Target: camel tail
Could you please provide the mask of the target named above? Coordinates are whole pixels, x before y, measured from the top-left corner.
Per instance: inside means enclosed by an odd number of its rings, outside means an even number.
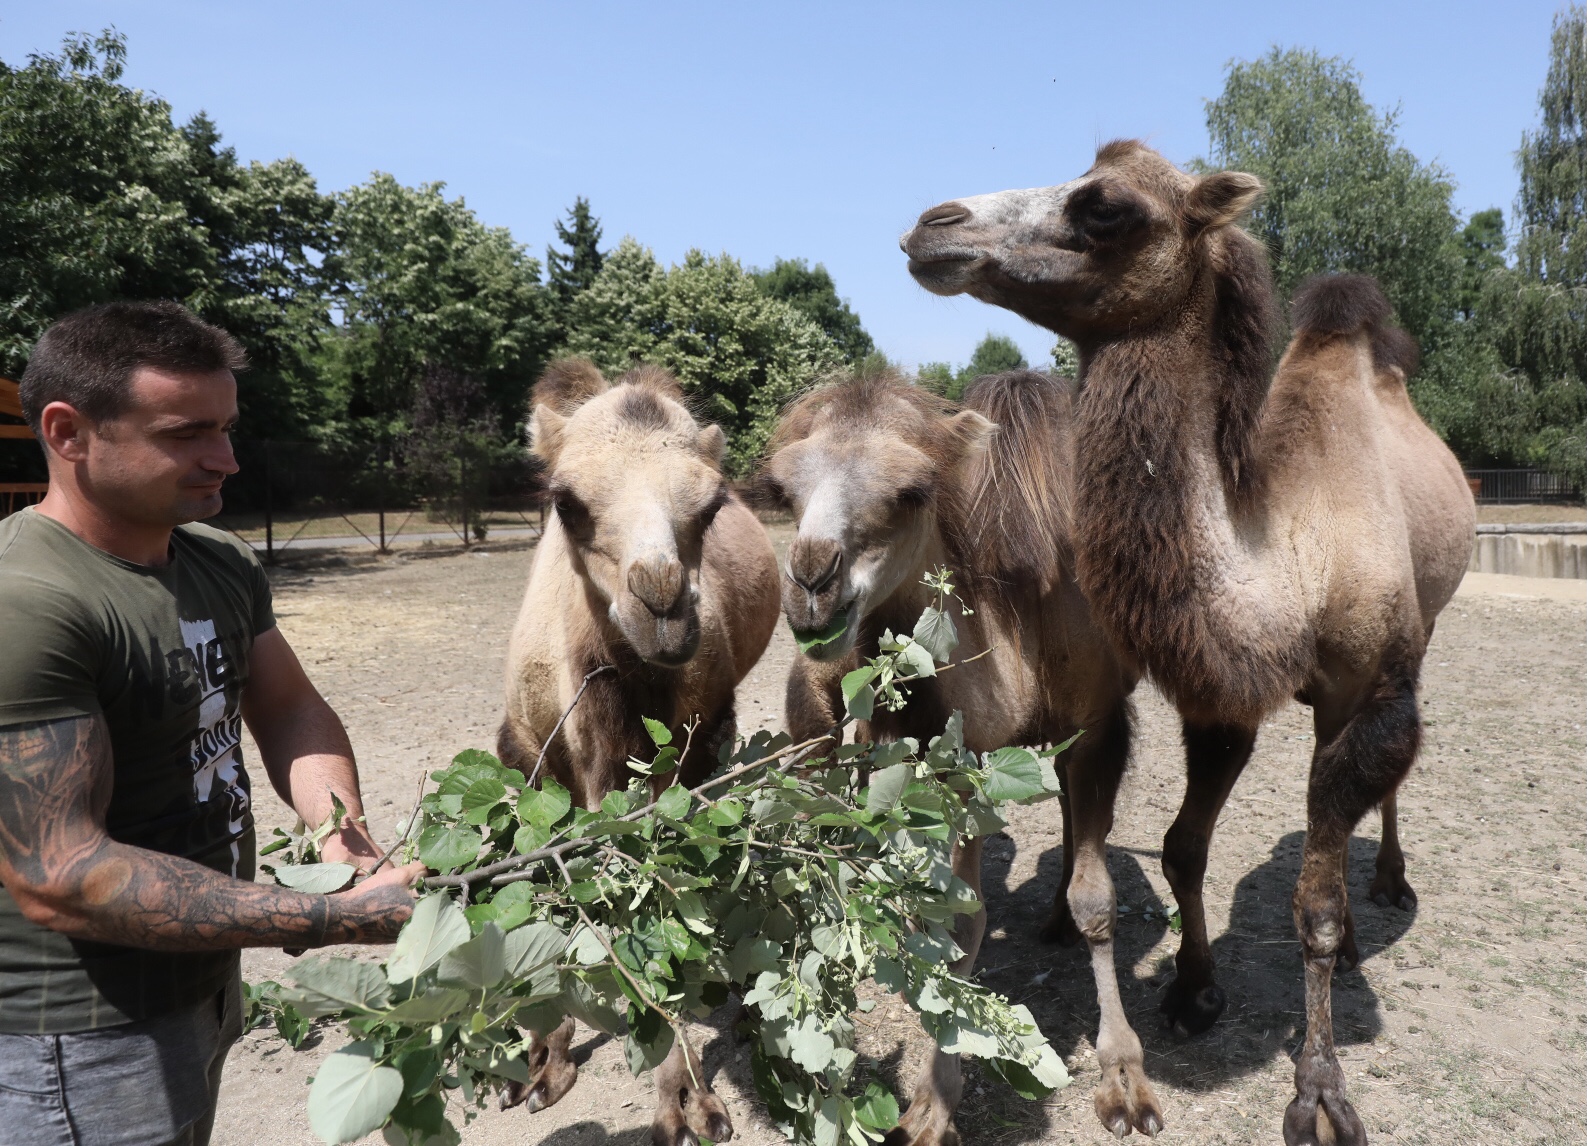
[[[1329,274],[1314,276],[1305,281],[1296,292],[1291,307],[1293,326],[1297,335],[1341,336],[1364,335],[1370,339],[1375,367],[1382,371],[1394,366],[1405,379],[1415,374],[1420,362],[1419,348],[1415,339],[1394,323],[1392,307],[1374,276],[1359,274]]]

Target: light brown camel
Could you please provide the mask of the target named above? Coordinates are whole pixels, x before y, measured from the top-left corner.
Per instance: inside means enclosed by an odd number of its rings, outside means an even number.
[[[961,639],[953,668],[911,686],[910,703],[896,714],[881,709],[856,731],[860,740],[914,737],[925,744],[955,711],[963,712],[965,744],[973,751],[1062,741],[1083,728],[1084,734],[1057,762],[1065,771],[1065,871],[1048,933],[1077,926],[1089,944],[1101,1011],[1097,1050],[1102,1076],[1094,1096],[1098,1117],[1117,1134],[1160,1131],[1163,1115],[1144,1073],[1142,1048],[1119,999],[1113,952],[1116,895],[1104,861],[1114,802],[1129,750],[1133,671],[1124,668],[1091,618],[1067,558],[1072,450],[1070,385],[1046,375],[1022,371],[980,378],[967,393],[962,410],[889,373],[817,388],[788,410],[772,439],[762,479],[798,516],[782,587],[785,614],[796,633],[822,630],[842,615],[849,621],[842,638],[793,664],[786,697],[789,732],[801,740],[830,728],[843,711],[839,681],[864,656],[875,656],[881,631],[910,632],[934,595],[920,580],[937,565],[951,569],[968,617],[953,603]],[[910,1106],[888,1141],[893,1146],[946,1146],[959,1140],[953,1122],[962,1089],[959,1057],[937,1051],[918,1079]],[[974,917],[958,917],[954,938],[965,954],[954,970],[967,975],[974,963],[987,923],[984,906]],[[976,837],[955,848],[954,871],[980,895],[982,840]]]
[[[657,790],[675,779],[693,787],[710,775],[719,746],[735,736],[735,688],[763,653],[778,619],[777,559],[761,524],[730,491],[720,471],[724,438],[717,426],[700,427],[684,408],[677,381],[661,370],[641,366],[610,386],[587,360],[554,362],[534,388],[531,430],[534,451],[546,462],[548,490],[554,509],[536,552],[507,657],[507,712],[497,741],[502,761],[530,775],[550,775],[570,791],[578,805],[594,811],[608,792],[626,787],[632,775],[625,761],[654,751],[641,717],[661,720],[689,745],[674,774],[651,780]],[[652,1133],[656,1146],[694,1146],[697,1135],[724,1142],[733,1134],[727,1111],[713,1091],[690,1080],[704,1077],[680,1041],[655,1074],[659,1100]],[[575,1081],[576,1068],[567,1055],[574,1021],[570,1018],[530,1049],[531,1082],[508,1093],[508,1104],[524,1100],[536,1111],[559,1100]],[[556,729],[582,686],[586,692]]]
[[[1259,721],[1293,695],[1313,707],[1316,739],[1308,796],[1308,831],[1293,909],[1305,961],[1307,1032],[1284,1125],[1289,1146],[1331,1141],[1359,1146],[1366,1134],[1345,1090],[1332,1039],[1330,984],[1336,960],[1355,958],[1344,872],[1350,831],[1369,808],[1391,797],[1412,764],[1421,736],[1415,684],[1434,621],[1462,578],[1472,544],[1474,509],[1457,461],[1414,413],[1403,387],[1409,340],[1390,325],[1390,309],[1374,281],[1354,275],[1314,280],[1295,300],[1293,343],[1270,377],[1272,294],[1265,253],[1235,222],[1261,194],[1260,181],[1244,173],[1185,174],[1139,142],[1106,144],[1088,173],[1062,186],[955,200],[926,211],[903,242],[915,279],[937,294],[965,293],[1004,306],[1074,341],[1080,353],[1075,541],[1079,580],[1108,635],[1175,701],[1183,718],[1189,768],[1186,801],[1164,842],[1164,870],[1185,916],[1184,939],[1167,1005],[1190,1027],[1207,1025],[1223,1004],[1214,982],[1200,896],[1207,846],[1217,815],[1251,752]],[[1385,898],[1409,898],[1401,876],[1379,862]]]

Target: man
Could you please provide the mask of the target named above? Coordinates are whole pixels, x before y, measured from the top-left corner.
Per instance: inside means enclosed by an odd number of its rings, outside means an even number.
[[[21,382],[22,408],[48,455],[50,486],[43,502],[0,521],[0,1098],[0,1142],[44,1146],[185,1144],[208,1142],[224,1057],[241,1030],[239,948],[389,942],[409,916],[420,865],[384,870],[335,895],[310,895],[254,882],[255,838],[239,734],[247,723],[274,789],[311,825],[324,823],[338,797],[348,814],[324,845],[324,858],[372,870],[380,854],[364,827],[356,767],[342,723],[310,683],[274,621],[269,585],[251,550],[224,532],[191,523],[219,512],[223,480],[238,469],[228,437],[237,419],[235,372],[245,363],[236,340],[173,303],[115,303],[72,314],[40,339]]]

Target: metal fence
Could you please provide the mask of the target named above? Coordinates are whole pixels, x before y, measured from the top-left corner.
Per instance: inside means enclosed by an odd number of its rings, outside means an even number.
[[[1474,469],[1465,471],[1477,502],[1481,504],[1555,503],[1562,504],[1580,504],[1583,500],[1583,491],[1579,485],[1560,475],[1532,469]]]
[[[261,553],[268,563],[284,551],[368,546],[385,553],[396,543],[460,544],[466,548],[491,536],[537,536],[543,523],[538,469],[527,457],[483,449],[462,441],[423,451],[386,446],[331,446],[318,443],[263,441],[237,444],[240,472],[226,481],[224,511],[210,523],[231,530]]]

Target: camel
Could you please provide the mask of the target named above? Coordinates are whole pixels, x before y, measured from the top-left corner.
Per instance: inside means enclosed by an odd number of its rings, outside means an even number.
[[[545,462],[553,512],[537,549],[507,657],[506,714],[497,740],[500,759],[535,780],[548,774],[568,789],[577,805],[593,811],[608,792],[627,787],[632,774],[625,761],[654,751],[641,717],[661,720],[687,747],[673,775],[651,778],[654,792],[675,780],[694,787],[713,770],[719,746],[735,738],[735,688],[761,656],[778,621],[777,559],[762,525],[729,488],[720,469],[725,439],[717,426],[700,427],[685,408],[677,380],[655,367],[638,367],[610,386],[591,362],[571,358],[553,363],[534,387],[531,427],[533,449]],[[726,1108],[702,1080],[699,1062],[680,1040],[655,1074],[659,1100],[651,1134],[657,1146],[695,1146],[698,1135],[725,1142],[733,1134]],[[512,1088],[503,1105],[526,1102],[532,1112],[555,1103],[573,1086],[577,1071],[568,1054],[574,1021],[570,1018],[531,1047],[529,1084]]]
[[[1368,808],[1392,799],[1420,747],[1417,675],[1435,620],[1462,578],[1473,542],[1474,506],[1457,460],[1413,411],[1403,385],[1415,345],[1393,326],[1381,289],[1364,276],[1328,276],[1308,283],[1293,302],[1294,338],[1274,373],[1269,366],[1274,307],[1265,251],[1235,223],[1262,193],[1258,179],[1240,172],[1188,175],[1138,141],[1102,146],[1090,171],[1065,185],[952,200],[926,211],[901,242],[915,280],[937,295],[965,294],[1011,310],[1075,342],[1080,357],[1074,545],[1078,577],[1098,620],[1129,664],[1140,666],[1175,703],[1183,720],[1188,778],[1186,801],[1164,841],[1163,869],[1182,908],[1184,937],[1166,1006],[1187,1028],[1207,1027],[1224,1005],[1213,975],[1200,895],[1207,850],[1216,817],[1250,755],[1259,721],[1293,696],[1313,708],[1316,739],[1307,802],[1308,828],[1292,909],[1304,957],[1307,1031],[1284,1124],[1288,1146],[1329,1142],[1359,1146],[1367,1136],[1349,1101],[1333,1045],[1329,987],[1336,962],[1356,959],[1344,873],[1349,835]],[[1375,894],[1408,906],[1411,896],[1386,831]]]
[[[1103,1076],[1093,1097],[1098,1118],[1116,1134],[1158,1132],[1163,1114],[1143,1071],[1143,1051],[1120,1000],[1112,951],[1117,899],[1104,861],[1114,802],[1129,752],[1134,672],[1122,664],[1092,619],[1067,559],[1072,455],[1070,385],[1049,375],[1019,371],[978,379],[960,409],[891,373],[865,376],[816,389],[789,408],[772,437],[760,480],[798,518],[782,584],[784,612],[796,634],[823,631],[846,617],[842,636],[794,662],[787,685],[788,732],[799,740],[827,731],[843,713],[839,681],[864,656],[875,656],[883,629],[909,633],[933,595],[920,578],[940,565],[953,571],[960,603],[951,604],[961,639],[954,669],[912,685],[908,706],[896,713],[879,709],[856,733],[859,740],[913,737],[926,744],[955,710],[962,712],[965,745],[977,753],[1006,745],[1054,743],[1085,732],[1057,762],[1066,772],[1064,879],[1045,933],[1053,937],[1077,927],[1089,944],[1101,1011],[1097,1052]],[[953,1121],[962,1091],[960,1057],[937,1051],[919,1075],[908,1110],[887,1140],[891,1146],[949,1146],[959,1140]],[[974,917],[959,916],[954,939],[965,954],[953,969],[970,972],[987,925],[984,906]],[[954,848],[953,871],[980,895],[982,840],[974,837]]]

